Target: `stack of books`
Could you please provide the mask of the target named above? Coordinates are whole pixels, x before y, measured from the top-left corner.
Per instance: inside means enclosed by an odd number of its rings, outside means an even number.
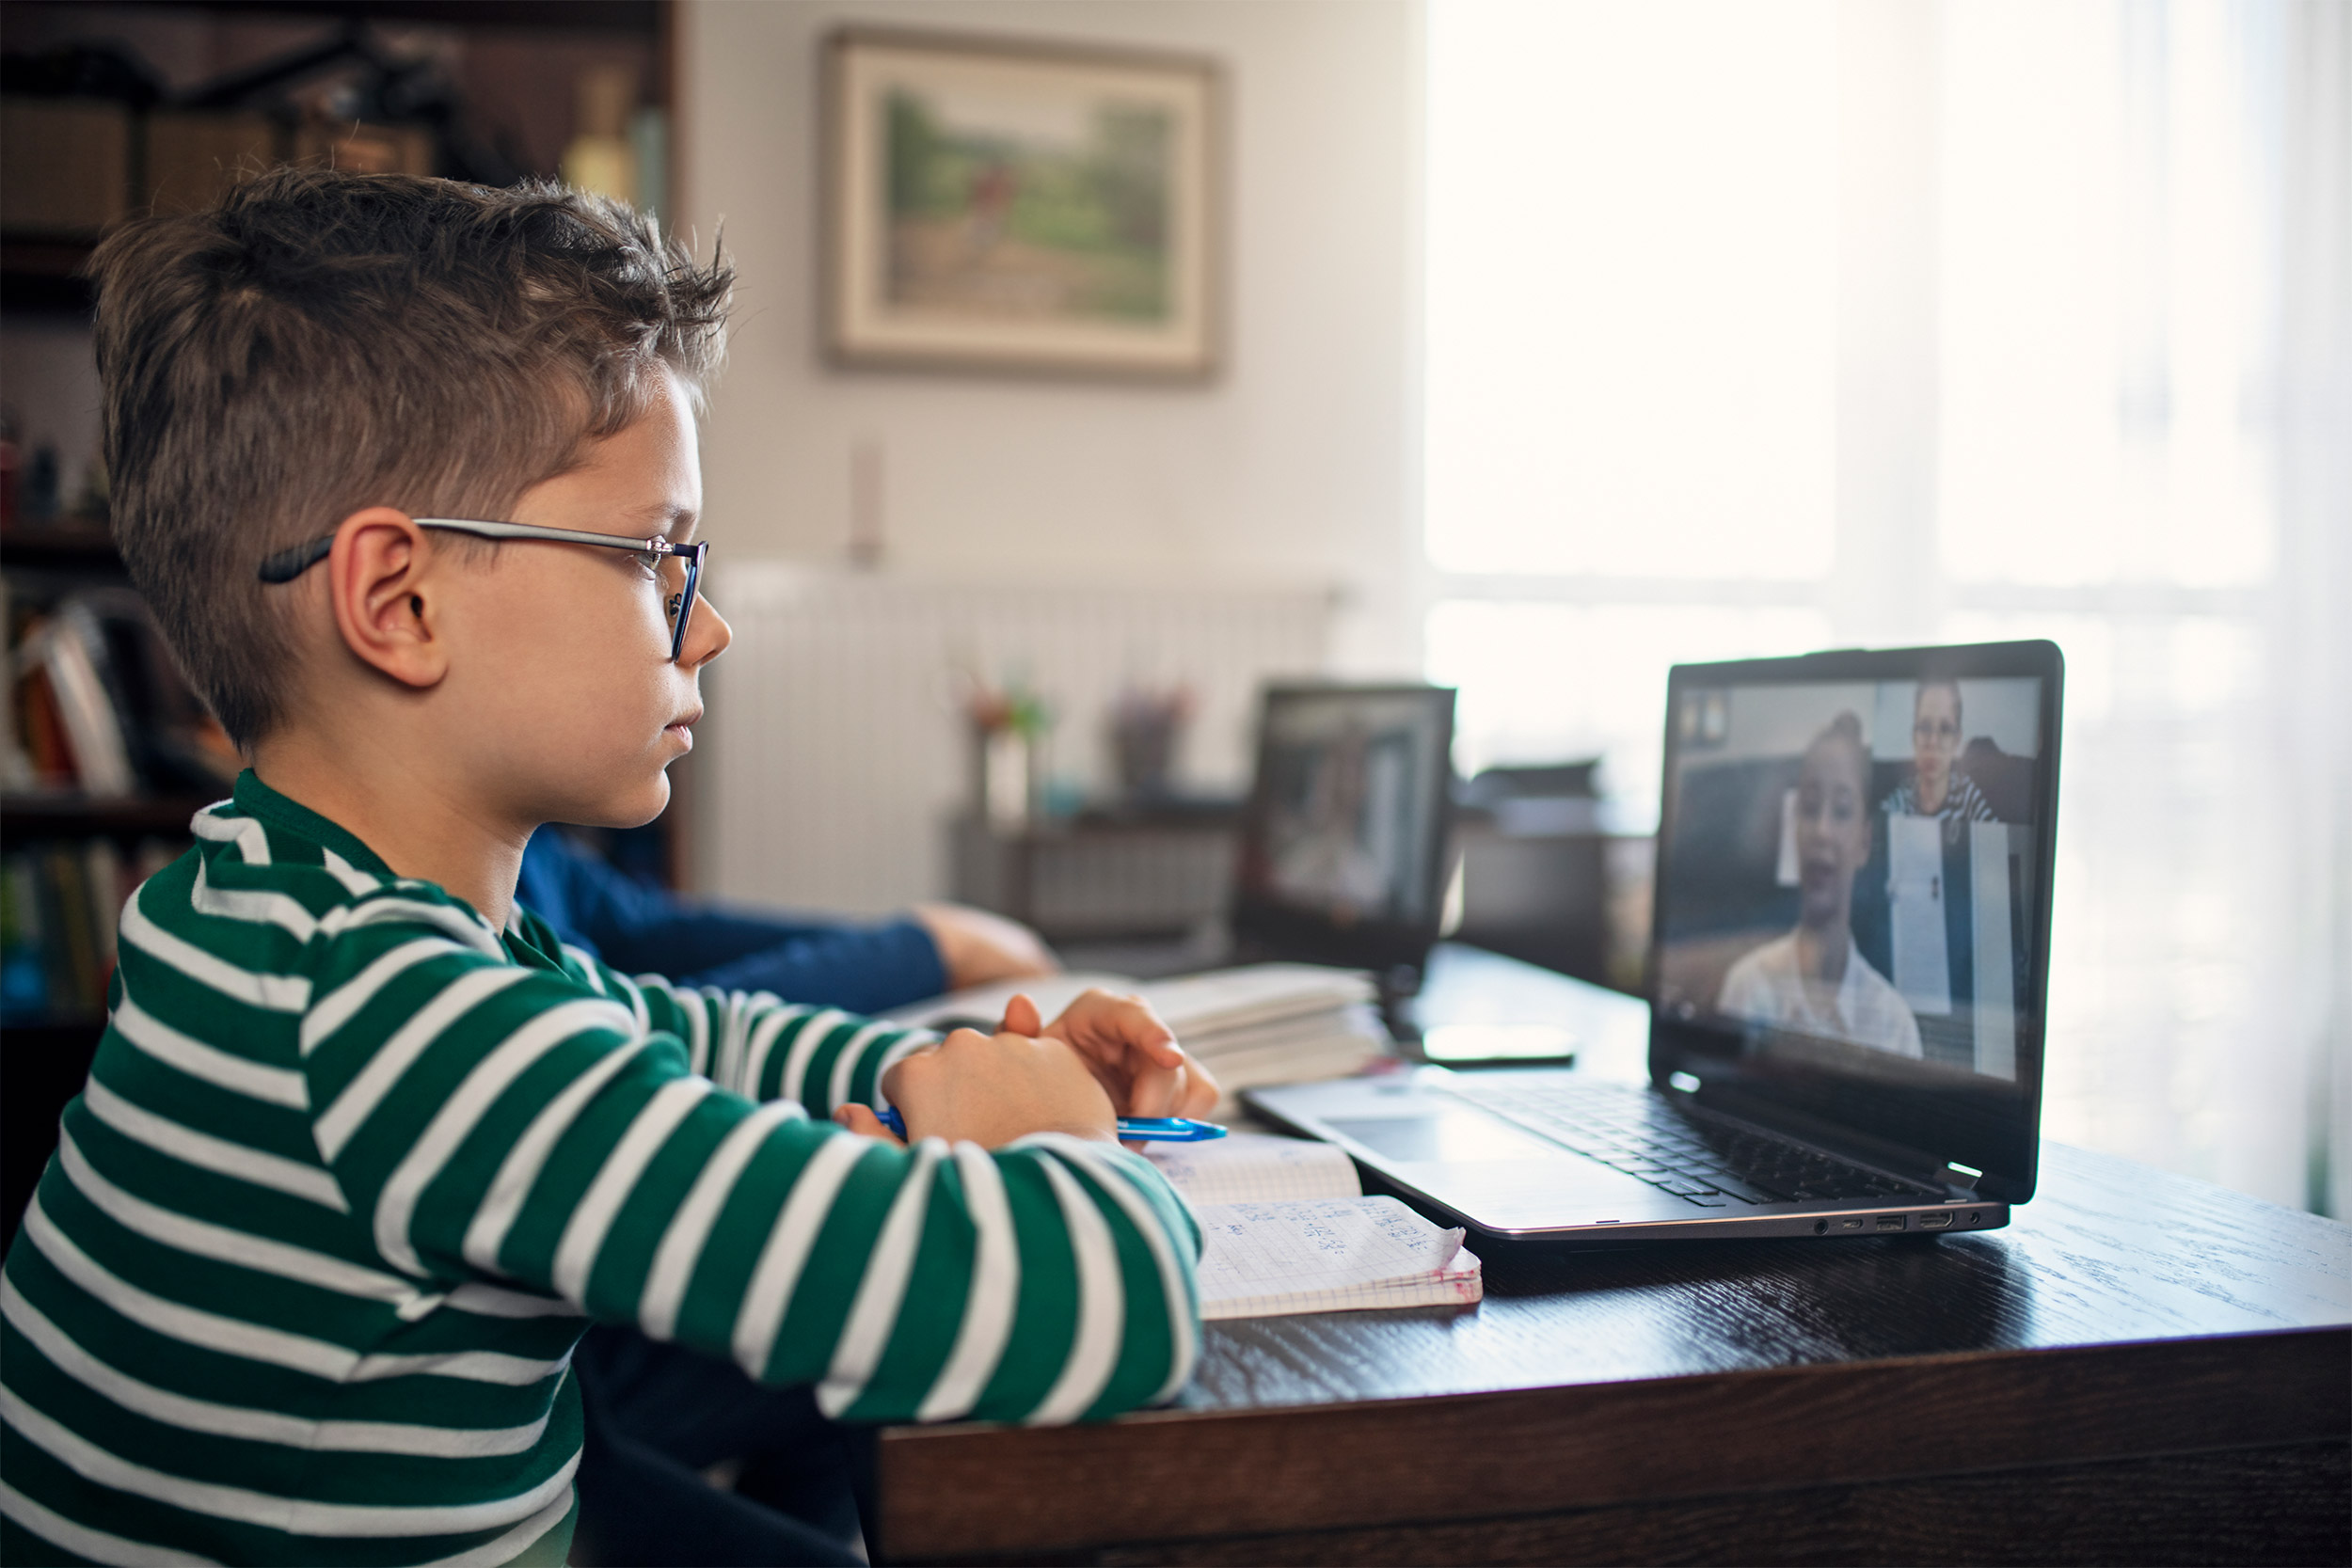
[[[1266,963],[1149,983],[1139,990],[1189,1053],[1210,1068],[1226,1097],[1220,1114],[1233,1114],[1233,1097],[1244,1089],[1273,1085],[1317,1081],[1354,1074],[1389,1053],[1390,1039],[1377,1016],[1374,983],[1359,972],[1300,964]]]
[[[1229,1117],[1238,1110],[1234,1097],[1243,1089],[1273,1085],[1317,1081],[1354,1074],[1390,1053],[1390,1037],[1377,1018],[1374,983],[1360,972],[1301,964],[1269,963],[1141,983],[1116,974],[1079,973],[977,988],[898,1011],[894,1020],[945,1029],[966,1026],[993,1029],[1013,994],[1029,994],[1048,1021],[1089,988],[1141,995],[1173,1030],[1181,1043],[1214,1073],[1225,1096],[1215,1115]]]

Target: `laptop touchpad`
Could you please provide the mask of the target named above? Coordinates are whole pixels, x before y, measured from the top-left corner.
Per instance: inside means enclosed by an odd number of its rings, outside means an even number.
[[[1324,1126],[1390,1159],[1404,1162],[1442,1162],[1453,1163],[1576,1158],[1562,1148],[1525,1132],[1501,1119],[1466,1108],[1399,1117],[1325,1119]]]

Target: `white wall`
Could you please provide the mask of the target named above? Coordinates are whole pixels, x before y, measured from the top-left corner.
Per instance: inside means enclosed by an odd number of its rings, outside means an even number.
[[[679,10],[680,218],[707,241],[719,221],[740,272],[731,368],[719,389],[705,446],[709,535],[726,555],[835,563],[847,554],[853,450],[870,440],[882,451],[886,569],[918,573],[1091,580],[1242,579],[1337,584],[1350,594],[1337,657],[1349,669],[1406,672],[1417,663],[1402,585],[1412,548],[1410,358],[1417,350],[1418,0],[685,0]],[[834,370],[821,362],[817,311],[818,70],[822,36],[844,22],[1174,49],[1215,56],[1228,73],[1227,369],[1208,387],[1176,388]]]

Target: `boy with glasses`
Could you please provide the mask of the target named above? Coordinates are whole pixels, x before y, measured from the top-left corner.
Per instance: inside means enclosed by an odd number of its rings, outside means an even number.
[[[241,185],[214,212],[132,223],[98,251],[98,342],[119,545],[186,671],[252,764],[230,799],[194,819],[197,847],[125,906],[108,1028],[0,1283],[0,1556],[7,1560],[563,1562],[572,1531],[581,1414],[566,1363],[592,1319],[728,1358],[771,1386],[812,1385],[824,1413],[850,1419],[1078,1420],[1166,1397],[1184,1383],[1198,1343],[1190,1215],[1158,1176],[1114,1142],[1114,1104],[1184,1110],[1215,1092],[1141,1005],[1092,993],[1049,1025],[1017,1004],[1003,1033],[935,1038],[826,1010],[625,976],[566,948],[512,896],[524,842],[546,820],[628,826],[658,815],[702,710],[696,679],[730,633],[699,592],[697,402],[719,358],[728,274],[695,264],[626,209],[576,194],[283,169]],[[888,1101],[910,1129],[902,1146],[868,1108]]]

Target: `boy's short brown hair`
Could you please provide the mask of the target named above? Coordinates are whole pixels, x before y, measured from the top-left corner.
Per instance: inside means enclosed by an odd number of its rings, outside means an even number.
[[[643,412],[655,366],[668,366],[696,397],[718,366],[732,275],[717,255],[707,268],[626,205],[547,184],[493,189],[441,180],[284,167],[241,184],[210,211],[135,221],[105,240],[91,261],[115,539],[183,667],[234,741],[248,749],[282,718],[292,652],[285,611],[294,591],[258,580],[262,558],[327,532],[355,510],[387,504],[416,515],[502,517],[523,491],[574,465],[587,441],[614,434]]]

